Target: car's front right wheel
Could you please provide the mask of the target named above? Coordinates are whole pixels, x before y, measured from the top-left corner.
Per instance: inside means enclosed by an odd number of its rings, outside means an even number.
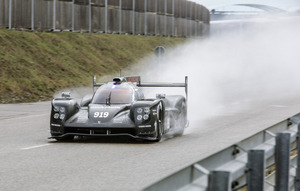
[[[159,120],[156,120],[154,124],[155,129],[156,133],[156,137],[155,142],[159,142],[161,140],[162,136],[162,131],[161,126]]]
[[[180,110],[180,112],[178,116],[176,117],[175,122],[175,136],[181,136],[184,132],[185,127],[187,122],[186,111],[186,105],[184,101],[181,105]]]
[[[161,139],[163,135],[162,123],[160,118],[161,118],[160,112],[161,112],[160,106],[158,106],[157,109],[157,118],[155,122],[154,121],[154,125],[156,133],[156,137],[155,142],[159,142]]]

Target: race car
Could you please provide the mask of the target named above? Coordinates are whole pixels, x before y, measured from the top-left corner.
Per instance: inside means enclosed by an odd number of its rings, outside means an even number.
[[[163,135],[168,133],[175,136],[182,135],[185,129],[188,125],[187,114],[188,77],[185,77],[185,83],[141,83],[141,76],[129,77],[115,77],[112,82],[104,83],[97,83],[94,75],[93,82],[94,95],[85,95],[79,104],[76,99],[70,97],[70,92],[63,92],[62,97],[53,99],[51,103],[52,106],[50,120],[50,128],[51,138],[58,140],[73,140],[74,136],[128,136],[138,140],[160,141]],[[152,99],[146,99],[142,90],[146,87],[185,87],[185,95],[174,95],[156,94],[156,98]]]

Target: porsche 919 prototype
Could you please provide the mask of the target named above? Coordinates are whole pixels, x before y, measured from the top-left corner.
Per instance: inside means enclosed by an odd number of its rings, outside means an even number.
[[[160,141],[164,134],[182,135],[188,124],[187,115],[187,98],[188,78],[185,76],[185,83],[141,83],[141,79],[138,75],[137,77],[115,77],[112,82],[104,83],[97,83],[95,76],[93,80],[94,94],[85,96],[79,105],[76,99],[70,97],[70,93],[64,92],[61,98],[55,98],[51,103],[52,106],[50,120],[50,128],[51,138],[59,140],[71,140],[76,136],[128,136],[139,140]],[[181,87],[185,88],[185,96],[179,95],[173,95],[157,94],[155,99],[146,99],[142,90],[143,87]]]

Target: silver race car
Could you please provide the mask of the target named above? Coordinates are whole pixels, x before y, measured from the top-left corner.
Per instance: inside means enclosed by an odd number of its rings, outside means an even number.
[[[160,141],[164,134],[183,135],[184,128],[188,126],[187,113],[187,100],[188,78],[185,76],[185,83],[141,83],[141,79],[138,75],[137,77],[115,77],[112,82],[104,83],[97,83],[95,76],[93,81],[94,95],[86,95],[79,104],[76,99],[72,98],[68,92],[64,92],[61,98],[57,98],[53,99],[50,120],[50,128],[51,138],[59,140],[71,140],[76,136],[129,136],[133,138],[154,141]],[[155,99],[151,99],[145,98],[142,89],[144,87],[181,87],[185,88],[185,96],[179,95],[173,95],[157,94]]]

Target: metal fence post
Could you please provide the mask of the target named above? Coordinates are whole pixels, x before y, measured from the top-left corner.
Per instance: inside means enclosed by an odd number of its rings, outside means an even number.
[[[72,29],[70,30],[74,31],[74,27],[75,23],[74,24],[75,21],[75,17],[74,19],[75,15],[75,0],[72,0]]]
[[[172,16],[173,14],[172,19],[172,36],[175,36],[175,5],[174,0],[172,0]]]
[[[157,15],[158,7],[158,2],[157,1],[159,0],[155,0],[155,35],[157,35],[157,16],[158,14]]]
[[[31,30],[34,31],[34,13],[35,9],[34,11],[35,1],[33,0],[31,2]]]
[[[298,124],[297,140],[297,152],[298,150],[297,159],[297,166],[296,170],[295,185],[295,189],[296,191],[300,190],[300,124]]]
[[[144,35],[147,35],[147,23],[148,25],[147,20],[147,0],[144,0]]]
[[[119,34],[123,33],[122,32],[122,0],[119,0]]]
[[[9,21],[8,26],[9,24],[8,28],[11,29],[12,27],[12,0],[9,0]]]
[[[167,0],[164,0],[164,13],[165,11],[164,20],[164,35],[167,36]]]
[[[198,34],[197,27],[198,29],[197,20],[197,6],[194,7],[195,20],[194,18],[195,28],[195,35],[197,38]]]
[[[92,31],[92,11],[91,0],[89,0],[89,33],[93,32]]]
[[[188,1],[185,1],[185,26],[186,24],[185,29],[185,37],[187,37],[188,33],[188,19],[187,15],[188,7]]]
[[[192,27],[191,29],[192,24],[191,26],[192,18],[192,8],[191,10],[192,6],[192,4],[190,1],[190,7],[186,8],[189,10],[190,14],[189,20],[188,21],[188,25],[189,37],[193,36],[192,35],[192,29],[191,31]]]
[[[53,0],[53,31],[57,30],[56,29],[56,0]]]
[[[208,191],[230,191],[231,189],[231,176],[230,172],[224,171],[213,171],[209,174]]]
[[[276,138],[275,154],[276,170],[276,184],[275,191],[288,191],[289,189],[289,175],[290,155],[290,134],[288,133],[277,133]]]
[[[249,170],[247,176],[247,186],[248,184],[247,190],[250,191],[262,191],[264,190],[265,172],[266,165],[265,152],[264,150],[249,150],[248,153],[248,162],[247,166]]]
[[[108,28],[107,30],[108,26],[108,20],[107,16],[108,12],[108,2],[109,1],[105,0],[105,30],[104,28],[105,31],[103,32],[107,33],[107,32]]]
[[[132,35],[135,35],[135,0],[132,0]]]

